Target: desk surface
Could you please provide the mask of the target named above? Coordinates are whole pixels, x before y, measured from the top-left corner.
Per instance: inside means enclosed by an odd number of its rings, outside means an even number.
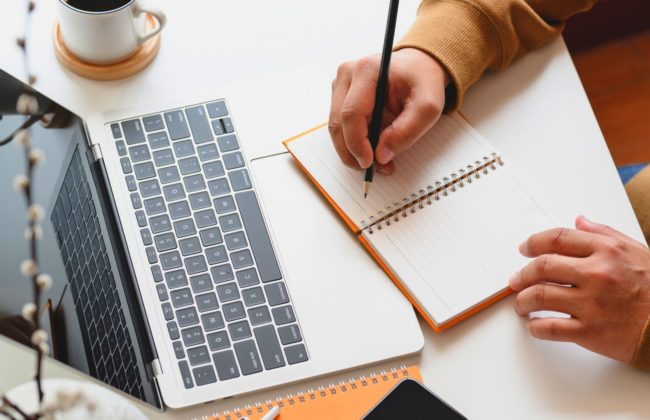
[[[96,112],[177,95],[189,91],[237,85],[245,87],[235,100],[244,102],[259,123],[250,136],[249,158],[283,150],[279,141],[327,119],[331,82],[339,63],[380,50],[388,0],[308,2],[296,0],[238,2],[240,1],[158,1],[169,17],[159,56],[149,68],[132,78],[114,82],[92,82],[68,73],[56,61],[50,40],[55,14],[55,1],[39,2],[33,22],[30,50],[31,65],[41,91],[84,117]],[[650,418],[650,375],[593,354],[574,345],[538,341],[529,336],[524,321],[515,315],[512,297],[437,336],[422,323],[426,343],[421,355],[377,367],[419,361],[427,385],[470,418]],[[643,238],[563,41],[559,40],[525,58],[503,73],[486,77],[468,95],[463,112],[508,159],[526,186],[559,225],[571,226],[576,215],[583,213],[592,219],[608,223],[638,239]],[[17,1],[2,5],[0,16],[0,67],[19,77],[23,74],[21,57],[13,39],[22,33],[22,12]],[[16,368],[31,365],[13,362],[28,356],[19,348],[0,339],[1,390],[27,380],[28,373]],[[172,418],[200,417],[224,408],[308,386],[302,384],[250,397],[162,414],[143,408],[151,417]],[[418,0],[402,1],[397,36],[403,34],[414,17]],[[77,376],[55,362],[47,362],[51,376]],[[366,369],[321,380],[322,384],[367,371]]]

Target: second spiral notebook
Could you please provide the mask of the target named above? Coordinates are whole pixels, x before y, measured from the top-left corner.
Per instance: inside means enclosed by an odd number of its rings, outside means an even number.
[[[285,142],[286,147],[309,177],[384,270],[436,332],[445,329],[508,294],[507,279],[528,261],[518,253],[518,245],[531,234],[552,227],[553,223],[508,168],[508,158],[502,155],[458,113],[443,118],[416,145],[396,158],[396,172],[390,176],[376,175],[370,195],[364,200],[360,172],[344,166],[335,151],[326,127],[318,127]]]

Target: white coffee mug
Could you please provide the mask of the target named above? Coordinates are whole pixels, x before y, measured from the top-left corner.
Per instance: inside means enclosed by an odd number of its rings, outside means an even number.
[[[161,32],[166,23],[166,15],[156,7],[146,6],[139,0],[126,0],[121,7],[111,10],[99,12],[91,12],[75,8],[68,4],[66,0],[58,0],[58,14],[61,34],[66,48],[83,61],[100,64],[108,64],[120,61],[134,53],[141,44]],[[146,14],[153,16],[158,22],[157,27],[146,33]]]

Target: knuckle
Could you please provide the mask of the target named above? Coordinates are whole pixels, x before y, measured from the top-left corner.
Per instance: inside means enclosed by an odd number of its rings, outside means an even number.
[[[543,277],[548,271],[550,263],[550,256],[545,254],[536,258],[533,264],[534,264],[534,271],[538,276]]]
[[[442,110],[439,104],[432,98],[421,101],[419,108],[422,114],[426,116],[437,116],[441,114]]]
[[[535,286],[534,291],[534,300],[537,308],[542,308],[544,307],[546,302],[547,286],[544,284],[540,284]]]
[[[557,228],[553,233],[553,237],[551,241],[552,245],[556,248],[557,248],[561,247],[569,233],[569,229],[565,228]]]
[[[341,131],[341,124],[339,120],[333,118],[328,121],[328,130],[330,134],[333,138],[337,136]]]
[[[347,123],[351,122],[359,118],[361,114],[357,108],[349,105],[344,105],[343,109],[341,109],[340,116],[344,124]]]
[[[350,62],[345,62],[340,65],[339,66],[337,70],[337,79],[338,79],[350,73],[352,68],[352,63]]]
[[[355,68],[358,71],[363,71],[375,67],[376,61],[374,56],[365,56],[356,61]]]
[[[627,244],[620,240],[612,238],[606,241],[604,245],[605,250],[608,255],[614,256],[618,256],[627,252]]]

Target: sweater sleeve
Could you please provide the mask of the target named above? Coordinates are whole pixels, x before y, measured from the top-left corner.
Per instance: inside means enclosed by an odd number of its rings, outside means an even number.
[[[396,46],[396,50],[407,48],[416,48],[429,54],[438,60],[448,71],[452,82],[448,88],[446,100],[446,111],[456,110],[461,104],[465,91],[482,76],[486,70],[500,70],[506,68],[518,57],[549,42],[560,33],[564,26],[564,21],[573,14],[590,9],[597,0],[423,0],[419,7],[416,20],[405,36]]]

